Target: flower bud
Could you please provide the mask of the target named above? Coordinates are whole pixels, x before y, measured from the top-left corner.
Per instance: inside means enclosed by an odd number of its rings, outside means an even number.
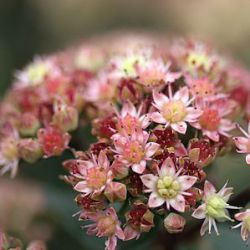
[[[42,157],[42,149],[40,143],[35,139],[21,139],[18,144],[18,148],[19,156],[24,160],[27,162],[31,163],[35,163],[38,159]]]
[[[19,129],[18,129],[21,135],[22,136],[26,137],[27,136],[33,136],[35,135],[37,131],[40,126],[40,123],[37,117],[34,115],[30,113],[23,113],[25,114],[21,115],[19,123]]]
[[[126,186],[124,184],[117,182],[112,182],[107,185],[107,186],[104,193],[108,200],[113,203],[113,202],[118,201],[124,201],[126,199],[127,193]]]
[[[183,230],[186,223],[186,220],[180,215],[175,213],[171,213],[165,218],[164,223],[165,228],[169,233],[173,234],[177,233],[181,233]]]
[[[115,219],[111,216],[107,215],[102,217],[98,220],[97,225],[99,232],[100,235],[108,237],[113,235],[115,233],[116,229],[116,223]]]
[[[112,171],[114,175],[114,178],[119,179],[117,180],[122,179],[128,176],[129,172],[129,168],[127,166],[120,162],[116,160],[115,160],[112,165],[111,168],[112,166]]]

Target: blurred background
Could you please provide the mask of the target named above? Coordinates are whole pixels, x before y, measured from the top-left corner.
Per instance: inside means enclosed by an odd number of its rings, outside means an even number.
[[[249,67],[250,63],[250,15],[250,0],[211,0],[207,1],[193,0],[186,1],[176,0],[55,0],[0,0],[0,92],[2,96],[13,79],[13,72],[21,68],[37,54],[45,54],[66,48],[89,36],[118,30],[149,31],[172,36],[190,36],[211,42],[220,51],[231,55]],[[74,193],[57,176],[63,173],[59,159],[52,159],[46,162],[42,161],[36,166],[24,166],[17,180],[11,182],[3,178],[0,179],[0,224],[15,235],[27,241],[38,238],[48,242],[49,249],[54,250],[101,250],[104,246],[95,238],[85,236],[76,218],[71,217],[78,210],[74,203]],[[226,179],[230,179],[230,185],[234,185],[238,193],[249,184],[250,174],[243,159],[234,157],[228,160],[221,158],[216,164],[211,174],[220,186]],[[177,249],[183,250],[204,249],[226,250],[247,249],[240,239],[239,232],[232,232],[227,224],[220,227],[223,235],[219,238],[212,236],[208,236],[201,240],[198,237],[178,245]],[[136,243],[122,244],[121,249],[128,247],[133,250],[140,249],[150,249],[154,243],[154,249],[165,249],[159,244],[160,239],[156,237],[153,243],[143,238]],[[157,236],[157,229],[152,233]],[[66,159],[70,155],[65,155]]]

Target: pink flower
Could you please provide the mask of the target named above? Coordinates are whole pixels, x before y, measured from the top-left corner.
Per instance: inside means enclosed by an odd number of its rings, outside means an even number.
[[[172,96],[172,91],[169,85],[169,97],[168,97],[162,93],[159,93],[153,90],[153,96],[154,102],[153,104],[159,111],[151,113],[151,118],[155,123],[165,124],[166,127],[171,126],[173,130],[174,130],[180,133],[185,134],[187,129],[187,125],[186,122],[196,122],[201,113],[199,109],[192,107],[188,107],[192,100],[189,100],[189,92],[187,87],[183,87]]]
[[[196,128],[202,130],[203,134],[210,138],[212,140],[218,142],[220,138],[220,134],[221,135],[228,137],[230,136],[228,132],[232,130],[234,128],[234,124],[228,119],[223,117],[228,116],[231,111],[232,111],[232,106],[231,108],[230,104],[227,99],[223,98],[221,98],[209,103],[200,101],[202,102],[197,103],[199,108],[203,111],[201,115],[197,121],[196,122],[192,122],[191,125]]]
[[[159,144],[152,142],[146,143],[148,142],[149,134],[144,131],[144,132],[140,131],[136,131],[130,136],[123,136],[119,134],[115,134],[112,138],[114,142],[115,148],[114,152],[118,154],[116,156],[119,161],[123,163],[127,166],[132,168],[133,171],[140,174],[143,173],[146,167],[146,162],[151,159],[151,158],[156,152],[159,148]]]
[[[233,138],[236,146],[237,148],[237,152],[240,153],[246,153],[246,160],[247,164],[250,164],[250,123],[249,121],[248,128],[248,133],[242,129],[239,125],[237,126],[243,134],[246,137],[235,137]]]
[[[92,156],[92,159],[88,161],[80,160],[78,160],[77,171],[74,175],[78,178],[82,179],[82,181],[78,182],[74,187],[74,189],[86,195],[93,194],[93,195],[98,194],[99,194],[104,191],[106,187],[112,180],[112,169],[111,171],[109,160],[103,150],[99,154],[97,162],[95,156]]]
[[[245,241],[250,240],[250,209],[246,209],[246,211],[245,212],[241,212],[236,214],[235,217],[236,220],[240,221],[240,223],[232,228],[236,228],[241,227],[241,236],[244,242]]]
[[[2,167],[0,170],[0,174],[2,175],[9,171],[11,172],[11,176],[13,179],[17,173],[18,169],[19,157],[18,148],[19,136],[16,130],[11,127],[11,128],[7,129],[9,130],[7,134],[2,137],[0,143],[0,166]]]
[[[117,126],[119,133],[126,136],[131,134],[136,131],[141,131],[149,126],[150,123],[148,115],[141,115],[142,106],[140,106],[138,112],[135,107],[132,103],[128,101],[123,106],[120,113],[117,114],[118,118],[118,122]]]
[[[232,193],[233,188],[226,188],[227,182],[218,193],[215,188],[209,181],[205,181],[204,188],[203,204],[198,207],[193,213],[192,215],[194,218],[201,219],[205,219],[201,228],[200,233],[202,237],[208,229],[209,235],[211,232],[212,227],[213,227],[217,235],[219,235],[218,229],[216,224],[216,220],[221,221],[225,220],[229,220],[231,221],[233,220],[229,217],[227,209],[239,209],[238,207],[232,206],[227,203]]]
[[[151,60],[146,62],[142,65],[138,65],[136,68],[137,76],[138,74],[138,79],[139,83],[145,86],[150,88],[158,86],[168,84],[166,83],[171,83],[180,78],[181,74],[182,73],[176,72],[170,72],[169,70],[170,64],[166,64],[160,59],[154,59],[156,60]]]
[[[106,248],[104,249],[109,250],[115,250],[116,248],[117,242],[117,238],[124,240],[125,238],[124,232],[121,228],[115,209],[113,207],[109,208],[105,211],[101,211],[92,213],[88,213],[88,220],[92,220],[94,223],[87,226],[85,227],[88,228],[87,233],[91,235],[94,234],[99,237],[107,237],[106,244],[105,242]]]
[[[185,212],[185,200],[184,195],[190,195],[190,193],[186,191],[194,185],[197,180],[196,177],[184,175],[180,176],[181,168],[177,173],[175,167],[175,166],[171,158],[167,158],[162,164],[161,169],[158,168],[158,175],[148,174],[141,176],[141,180],[146,187],[145,193],[150,193],[148,204],[150,208],[162,206],[165,202],[168,210],[172,207],[176,210],[180,212]]]

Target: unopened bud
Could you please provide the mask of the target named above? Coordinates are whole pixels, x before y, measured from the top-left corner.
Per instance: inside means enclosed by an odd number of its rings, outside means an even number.
[[[165,228],[169,233],[173,234],[182,232],[186,223],[186,221],[181,215],[173,213],[171,213],[165,218],[164,223]]]

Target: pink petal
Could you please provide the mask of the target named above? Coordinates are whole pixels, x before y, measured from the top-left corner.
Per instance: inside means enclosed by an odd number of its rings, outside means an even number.
[[[168,82],[171,83],[180,78],[182,74],[178,72],[174,72],[172,73],[168,72],[166,75],[165,80],[168,84]]]
[[[125,235],[123,231],[119,225],[117,225],[116,228],[116,235],[119,239],[124,240],[125,239]]]
[[[202,111],[198,109],[192,107],[188,107],[187,110],[188,113],[185,119],[186,121],[191,122],[195,122],[197,119],[202,113]]]
[[[147,144],[145,148],[145,152],[146,150],[145,154],[147,158],[150,157],[155,154],[155,152],[159,149],[160,145],[156,143],[152,142],[151,142]]]
[[[166,123],[166,121],[164,117],[158,112],[154,112],[150,114],[149,114],[151,119],[155,122],[157,123],[164,124]]]
[[[182,191],[184,191],[190,188],[196,183],[197,179],[196,177],[190,176],[180,176],[179,178],[178,176],[178,180],[181,184]]]
[[[192,216],[197,219],[204,219],[206,216],[206,206],[207,205],[203,204],[201,205],[193,212]]]
[[[110,164],[109,165],[109,161],[105,153],[103,152],[105,151],[100,151],[98,158],[98,164],[99,166],[104,168],[106,169],[108,168]]]
[[[185,134],[187,129],[187,124],[184,122],[178,122],[180,123],[172,124],[171,125],[172,129],[176,131],[181,134]]]
[[[188,102],[189,98],[189,91],[187,87],[184,87],[182,88],[178,91],[176,92],[173,98],[175,100],[180,100],[184,103],[186,104]]]
[[[164,204],[165,200],[162,198],[158,196],[158,194],[153,192],[149,197],[148,204],[149,207],[152,208],[158,207]]]
[[[134,164],[132,165],[132,169],[135,173],[142,174],[145,170],[146,166],[146,162],[147,161],[143,160],[138,164]]]
[[[241,213],[237,213],[235,216],[235,219],[239,221],[243,221],[247,216],[250,216],[250,212],[239,212]]]
[[[124,105],[121,111],[121,116],[124,117],[128,114],[129,114],[135,117],[137,114],[135,106],[129,101],[127,101]]]
[[[158,177],[153,175],[154,174],[146,174],[140,177],[142,181],[143,184],[148,188],[152,190],[154,190],[156,186],[156,183],[158,179]]]
[[[214,186],[210,182],[206,180],[204,186],[204,194],[206,198],[211,195],[212,195],[216,193],[216,190]]]
[[[248,149],[248,144],[249,146],[250,142],[249,138],[241,137],[235,137],[233,138],[235,143],[235,144],[238,149],[242,151],[243,154],[243,152],[247,153]]]
[[[205,131],[205,133],[203,134],[205,134],[212,140],[216,142],[220,141],[219,140],[219,135],[217,131]]]
[[[92,189],[86,186],[86,182],[84,181],[80,181],[82,182],[78,182],[74,187],[75,190],[79,192],[86,193],[91,193],[92,191]]]
[[[169,102],[169,98],[165,95],[154,90],[153,93],[153,98],[155,105],[156,103],[157,108],[161,109],[163,108],[165,104]]]
[[[140,234],[138,231],[134,230],[131,226],[127,225],[124,230],[125,237],[125,241],[132,240],[130,239],[138,238],[138,237]]]
[[[175,198],[170,200],[169,202],[172,207],[176,210],[180,212],[184,212],[185,210],[185,198],[181,195],[179,195]]]
[[[109,250],[116,250],[117,242],[117,238],[115,236],[111,236],[113,237],[109,237],[106,241],[105,244],[106,248],[104,249]]]
[[[244,241],[248,240],[248,239],[250,235],[250,233],[248,229],[243,225],[241,228],[241,236],[243,240]]]
[[[209,220],[210,219],[206,218],[202,225],[201,230],[200,228],[200,232],[201,236],[205,236],[204,235],[209,228]]]
[[[159,171],[159,175],[163,177],[166,176],[174,176],[176,172],[174,163],[173,163],[172,159],[168,157],[162,164],[162,165]]]
[[[250,155],[249,153],[246,157],[246,160],[247,164],[250,164]]]

